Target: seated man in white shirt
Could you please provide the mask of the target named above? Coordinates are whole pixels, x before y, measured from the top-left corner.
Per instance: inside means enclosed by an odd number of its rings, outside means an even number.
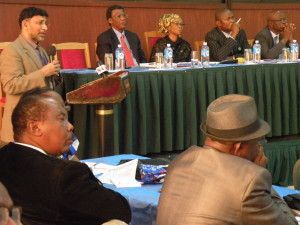
[[[128,16],[125,11],[124,7],[117,5],[113,5],[107,8],[106,17],[109,24],[112,27],[99,35],[97,39],[97,47],[96,52],[99,59],[104,62],[104,57],[105,53],[112,53],[114,54],[119,44],[121,44],[125,55],[126,67],[138,66],[141,63],[146,63],[146,58],[144,52],[141,47],[141,43],[139,38],[136,33],[130,32],[132,31],[125,30],[127,24],[127,20]],[[124,39],[124,43],[122,40],[122,34]],[[126,53],[127,49],[128,47],[128,54]]]
[[[292,35],[294,30],[296,29],[295,24],[291,23],[288,24],[286,17],[284,13],[280,11],[271,11],[267,17],[267,26],[262,30],[255,36],[255,40],[258,40],[261,45],[261,59],[277,59],[282,52],[282,48],[289,47],[289,44],[293,39]]]

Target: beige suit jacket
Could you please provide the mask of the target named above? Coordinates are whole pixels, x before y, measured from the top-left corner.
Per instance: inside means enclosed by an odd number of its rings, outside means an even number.
[[[11,119],[12,112],[19,100],[22,94],[27,91],[38,87],[42,87],[46,86],[46,80],[41,70],[39,70],[43,67],[41,60],[31,45],[20,35],[17,39],[6,48],[2,52],[0,56],[0,73],[2,86],[4,91],[6,95],[6,100],[4,113],[2,121],[2,125],[1,140],[7,142],[13,141],[13,130],[12,126]],[[44,49],[42,49],[45,56],[48,57]]]
[[[298,224],[287,205],[280,198],[271,187],[271,175],[267,170],[245,159],[217,151],[208,147],[201,148],[194,145],[177,157],[172,161],[167,171],[166,179],[163,185],[158,207],[157,221],[157,225],[265,225],[285,225]]]

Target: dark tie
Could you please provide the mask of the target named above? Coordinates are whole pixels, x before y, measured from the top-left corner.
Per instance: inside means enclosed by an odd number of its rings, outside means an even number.
[[[129,67],[135,66],[131,53],[128,47],[125,42],[123,33],[121,36],[121,43],[122,47],[124,50],[125,57],[128,68]]]
[[[48,64],[48,60],[47,59],[43,53],[39,45],[36,47],[37,53],[38,55],[41,60],[43,66],[47,65]],[[56,82],[55,80],[56,76],[49,76],[51,77],[47,77],[46,80],[48,84],[48,86],[52,89],[54,89],[55,85],[56,87]]]
[[[43,66],[47,65],[48,62],[46,57],[44,55],[42,51],[41,50],[40,46],[39,45],[36,47],[38,55],[41,60]]]
[[[274,38],[274,45],[277,45],[278,43],[278,36],[277,34]]]

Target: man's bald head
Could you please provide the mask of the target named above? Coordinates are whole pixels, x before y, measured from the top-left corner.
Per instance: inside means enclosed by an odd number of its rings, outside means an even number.
[[[267,18],[268,23],[270,21],[279,20],[277,19],[285,18],[285,14],[283,12],[276,10],[272,10],[272,11],[268,13]]]
[[[273,33],[277,34],[282,33],[287,23],[287,21],[286,17],[284,13],[280,11],[272,10],[274,11],[269,12],[267,16],[267,23],[268,29],[272,31]]]
[[[230,12],[232,11],[226,8],[223,8],[221,9],[216,10],[215,15],[215,21],[216,21],[220,20],[221,16],[225,13]]]

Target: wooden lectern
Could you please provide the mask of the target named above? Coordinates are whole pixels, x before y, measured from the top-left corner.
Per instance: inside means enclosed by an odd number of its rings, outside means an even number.
[[[114,149],[113,114],[113,105],[122,101],[131,90],[131,86],[129,76],[129,72],[125,71],[120,71],[103,78],[102,77],[96,80],[83,85],[81,87],[66,94],[66,99],[68,104],[94,104],[98,105],[98,109],[95,111],[98,116],[99,134],[99,157],[112,155],[114,154],[113,147]]]

